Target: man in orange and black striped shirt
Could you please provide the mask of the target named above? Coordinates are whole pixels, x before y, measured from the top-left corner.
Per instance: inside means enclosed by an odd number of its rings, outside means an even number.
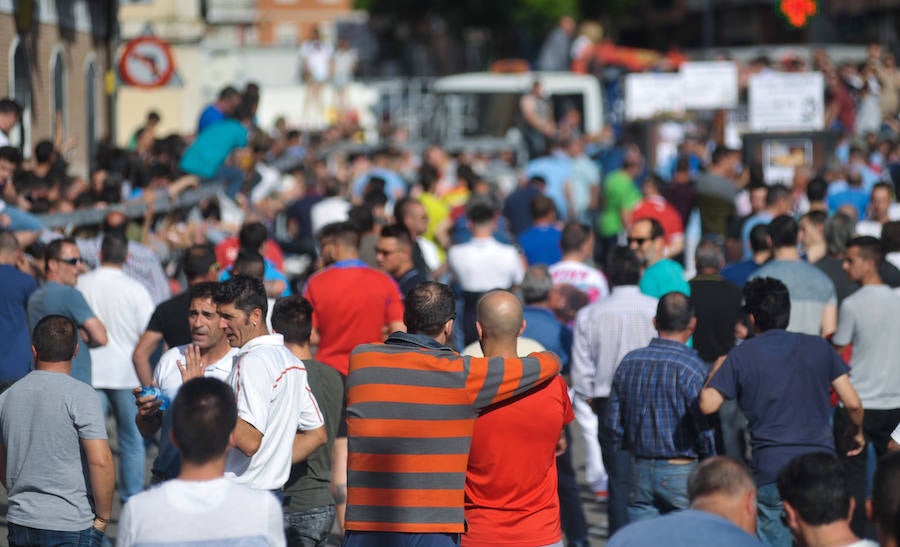
[[[459,536],[464,530],[464,484],[474,422],[479,410],[524,392],[558,375],[559,361],[552,353],[544,352],[517,359],[463,357],[445,346],[452,332],[455,315],[455,297],[449,286],[431,282],[419,285],[407,295],[404,319],[409,333],[394,332],[383,345],[360,345],[351,355],[348,379],[349,484],[345,547],[459,545]]]

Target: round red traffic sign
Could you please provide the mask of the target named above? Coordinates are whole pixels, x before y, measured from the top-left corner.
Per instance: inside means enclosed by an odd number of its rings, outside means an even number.
[[[119,72],[123,80],[130,85],[142,88],[154,88],[166,85],[175,72],[174,58],[168,43],[154,36],[139,36],[125,45],[119,61]]]

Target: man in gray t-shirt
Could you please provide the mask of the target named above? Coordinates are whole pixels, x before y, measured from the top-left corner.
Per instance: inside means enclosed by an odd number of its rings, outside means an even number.
[[[880,240],[869,236],[853,238],[848,242],[843,267],[850,281],[860,283],[862,287],[842,301],[837,329],[831,342],[839,348],[852,344],[850,380],[859,395],[865,409],[863,432],[872,443],[879,458],[886,452],[891,433],[900,420],[900,367],[896,366],[896,359],[900,352],[900,339],[893,330],[900,321],[900,298],[882,281],[878,269],[884,259]],[[857,504],[865,505],[868,457],[864,454],[852,457],[842,456],[847,468],[851,492]],[[834,416],[835,439],[839,444],[841,440],[839,428],[846,423],[846,410],[842,407],[837,407]],[[853,511],[851,526],[858,535],[864,531],[865,509]]]
[[[32,335],[33,347],[36,357],[36,369],[17,382],[0,396],[0,456],[6,467],[0,467],[0,479],[6,488],[9,502],[8,518],[10,545],[55,544],[100,545],[111,513],[115,474],[99,397],[91,386],[70,377],[71,361],[77,349],[78,328],[69,318],[51,314],[38,322]]]
[[[801,259],[797,248],[798,234],[798,222],[786,214],[775,218],[769,223],[768,232],[772,242],[774,259],[752,273],[751,278],[771,277],[780,281],[788,288],[790,299],[790,321],[786,331],[826,337],[835,331],[837,320],[836,291],[830,278],[817,268]]]

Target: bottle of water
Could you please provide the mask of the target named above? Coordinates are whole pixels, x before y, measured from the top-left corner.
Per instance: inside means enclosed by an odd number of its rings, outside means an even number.
[[[159,387],[155,386],[142,386],[141,396],[154,396],[156,399],[161,401],[160,410],[165,411],[171,403],[170,399]]]

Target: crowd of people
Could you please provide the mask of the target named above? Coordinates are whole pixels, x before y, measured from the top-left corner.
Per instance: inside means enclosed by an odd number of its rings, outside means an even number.
[[[335,526],[348,546],[461,545],[586,546],[590,540],[581,491],[585,487],[608,508],[610,544],[869,545],[900,545],[900,398],[900,370],[889,363],[900,353],[900,339],[885,330],[900,322],[900,214],[894,186],[900,163],[892,133],[897,104],[883,113],[878,129],[859,132],[842,110],[834,115],[840,144],[821,172],[801,166],[785,184],[767,184],[757,165],[741,166],[741,154],[697,134],[685,139],[671,163],[650,171],[638,145],[580,133],[543,107],[539,84],[521,102],[523,117],[553,121],[529,146],[533,156],[523,163],[509,150],[452,152],[435,143],[417,154],[402,145],[402,131],[385,131],[386,146],[341,148],[359,130],[350,122],[311,135],[280,124],[267,134],[255,125],[261,89],[225,87],[200,115],[194,136],[156,136],[162,114],[151,111],[126,148],[101,147],[88,183],[68,173],[63,139],[39,142],[29,158],[7,142],[0,149],[0,281],[0,480],[7,489],[10,545],[101,544],[117,496],[123,506],[115,539],[120,545],[211,544],[324,545]],[[37,213],[108,208],[101,225],[68,231],[45,229]],[[157,199],[219,182],[223,191],[189,209],[156,214]],[[14,100],[0,99],[0,137],[5,138],[22,114]],[[858,122],[880,71],[859,69]],[[585,485],[579,484],[571,448],[573,433],[582,437]],[[839,67],[833,73],[852,104],[850,71]],[[144,203],[144,217],[131,220],[115,205]],[[703,238],[696,244],[684,235],[695,216]],[[147,476],[147,442],[159,443]],[[870,47],[868,67],[889,57]],[[116,452],[110,451],[108,426],[115,428]]]

